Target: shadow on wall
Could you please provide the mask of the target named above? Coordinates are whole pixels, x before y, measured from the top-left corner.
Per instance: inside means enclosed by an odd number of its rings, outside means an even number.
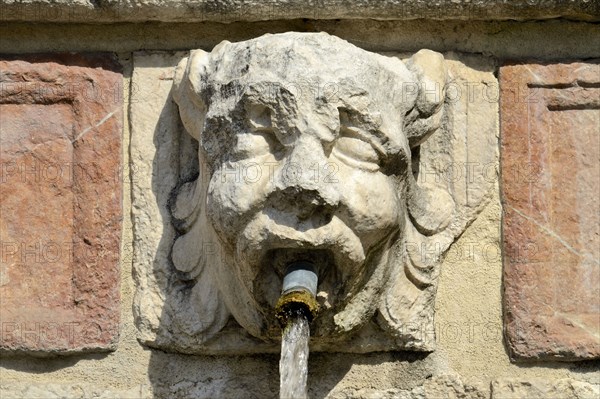
[[[279,398],[279,390],[278,355],[217,356],[201,356],[170,354],[153,350],[150,360],[148,375],[156,398]],[[359,355],[348,354],[315,353],[310,355],[309,363],[308,392],[310,398],[341,397],[352,397],[359,388],[375,388],[383,392],[387,389],[412,389],[423,384],[425,379],[432,376],[432,363],[424,353],[391,352]]]
[[[37,374],[51,373],[74,366],[80,361],[84,360],[89,361],[96,361],[100,362],[105,360],[110,354],[101,353],[103,354],[82,354],[54,357],[36,357],[27,355],[21,356],[3,356],[0,362],[0,369],[4,368],[26,373]]]

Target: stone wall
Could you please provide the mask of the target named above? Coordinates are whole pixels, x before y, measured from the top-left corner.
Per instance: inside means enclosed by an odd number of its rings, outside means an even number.
[[[70,20],[44,17],[51,10],[63,16],[66,8],[44,8],[46,3],[4,3],[0,31],[1,154],[0,199],[2,255],[0,269],[1,332],[0,391],[3,398],[192,398],[278,397],[279,386],[277,354],[212,356],[171,353],[141,345],[140,319],[134,316],[135,296],[145,281],[134,268],[134,215],[150,228],[161,229],[163,215],[146,212],[155,204],[131,203],[134,191],[158,192],[165,172],[143,169],[158,143],[140,140],[135,131],[157,129],[157,101],[167,102],[175,63],[190,49],[210,50],[223,40],[239,41],[281,31],[328,32],[364,49],[405,59],[423,47],[441,52],[460,81],[457,97],[465,119],[457,122],[475,131],[492,119],[502,164],[467,170],[492,182],[493,192],[484,209],[452,245],[441,266],[435,305],[435,345],[434,352],[312,353],[309,362],[309,398],[597,398],[600,394],[599,333],[598,304],[593,291],[598,291],[598,85],[600,78],[597,21],[600,17],[596,2],[541,2],[524,10],[499,2],[496,14],[444,3],[450,17],[432,21],[418,1],[408,14],[390,14],[386,21],[368,19],[381,17],[382,8],[365,6],[361,14],[340,11],[345,2],[328,2],[319,17],[277,9],[274,20],[232,17],[232,11],[191,23],[176,6],[162,14],[159,8],[134,14],[135,3],[107,2],[105,8],[94,11],[92,3],[81,2]],[[43,243],[49,236],[71,246],[56,248]],[[36,72],[26,71],[25,61],[38,66]],[[53,301],[40,304],[31,299],[47,297]],[[59,179],[55,167],[58,162],[63,168]],[[77,166],[85,165],[83,176],[77,174]],[[439,173],[431,178],[451,178]]]

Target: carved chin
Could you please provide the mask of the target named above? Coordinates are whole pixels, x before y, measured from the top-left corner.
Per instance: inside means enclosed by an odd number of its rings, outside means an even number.
[[[273,312],[281,291],[282,281],[287,264],[297,260],[311,261],[315,266],[319,278],[317,300],[321,306],[320,313],[312,324],[317,335],[329,335],[335,331],[346,332],[364,323],[374,312],[383,286],[389,273],[387,254],[393,234],[366,254],[361,241],[351,229],[334,215],[328,224],[313,229],[308,226],[289,226],[277,224],[265,213],[260,213],[255,216],[238,237],[234,259],[235,269],[249,294],[255,300],[260,312],[265,315],[267,330],[273,329],[274,317],[269,317]]]

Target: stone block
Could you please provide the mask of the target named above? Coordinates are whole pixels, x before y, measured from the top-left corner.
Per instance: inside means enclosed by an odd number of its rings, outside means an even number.
[[[489,388],[481,386],[473,386],[462,382],[459,376],[451,374],[447,374],[434,377],[428,380],[422,385],[409,390],[403,389],[390,389],[386,390],[370,388],[354,389],[347,389],[340,391],[334,391],[327,396],[334,399],[344,399],[348,398],[359,399],[436,399],[449,398],[472,399],[482,399],[489,398]]]
[[[15,384],[0,384],[0,394],[3,399],[48,399],[55,398],[92,399],[149,399],[153,397],[150,387],[143,385],[126,388],[119,388],[83,383],[76,383],[72,384],[66,383],[19,383]]]
[[[491,399],[593,399],[597,399],[600,395],[600,386],[571,379],[560,379],[556,380],[544,379],[521,380],[511,379],[504,379],[502,380],[493,381],[491,385],[492,391]]]
[[[0,61],[0,166],[0,242],[1,246],[0,281],[1,318],[0,351],[11,353],[59,354],[86,351],[102,351],[115,349],[119,331],[119,257],[122,215],[121,141],[122,116],[122,78],[118,65],[110,55],[70,55],[33,55],[22,57],[5,56]]]
[[[507,344],[512,358],[519,359],[585,360],[600,357],[600,212],[598,204],[600,185],[600,87],[600,67],[596,62],[546,65],[528,64],[503,66],[500,71],[501,97],[501,150],[504,264],[504,312]]]
[[[154,21],[187,23],[211,21],[225,23],[240,21],[255,21],[293,19],[358,19],[403,20],[425,19],[440,20],[501,20],[512,19],[519,20],[556,18],[561,17],[576,20],[597,21],[600,17],[600,5],[594,1],[526,0],[488,0],[482,1],[460,0],[437,0],[433,2],[414,0],[361,1],[335,0],[320,0],[316,2],[299,2],[295,0],[197,0],[192,2],[183,0],[152,0],[140,1],[104,0],[100,3],[93,0],[3,0],[0,4],[0,20],[61,23],[136,22]]]

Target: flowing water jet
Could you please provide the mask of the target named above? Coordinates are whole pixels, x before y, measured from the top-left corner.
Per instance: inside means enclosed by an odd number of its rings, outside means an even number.
[[[313,264],[305,261],[300,261],[289,264],[283,281],[282,294],[276,306],[276,315],[282,325],[282,342],[280,364],[280,399],[302,399],[307,398],[307,382],[310,330],[309,325],[317,311],[318,305],[315,299],[318,281]]]

